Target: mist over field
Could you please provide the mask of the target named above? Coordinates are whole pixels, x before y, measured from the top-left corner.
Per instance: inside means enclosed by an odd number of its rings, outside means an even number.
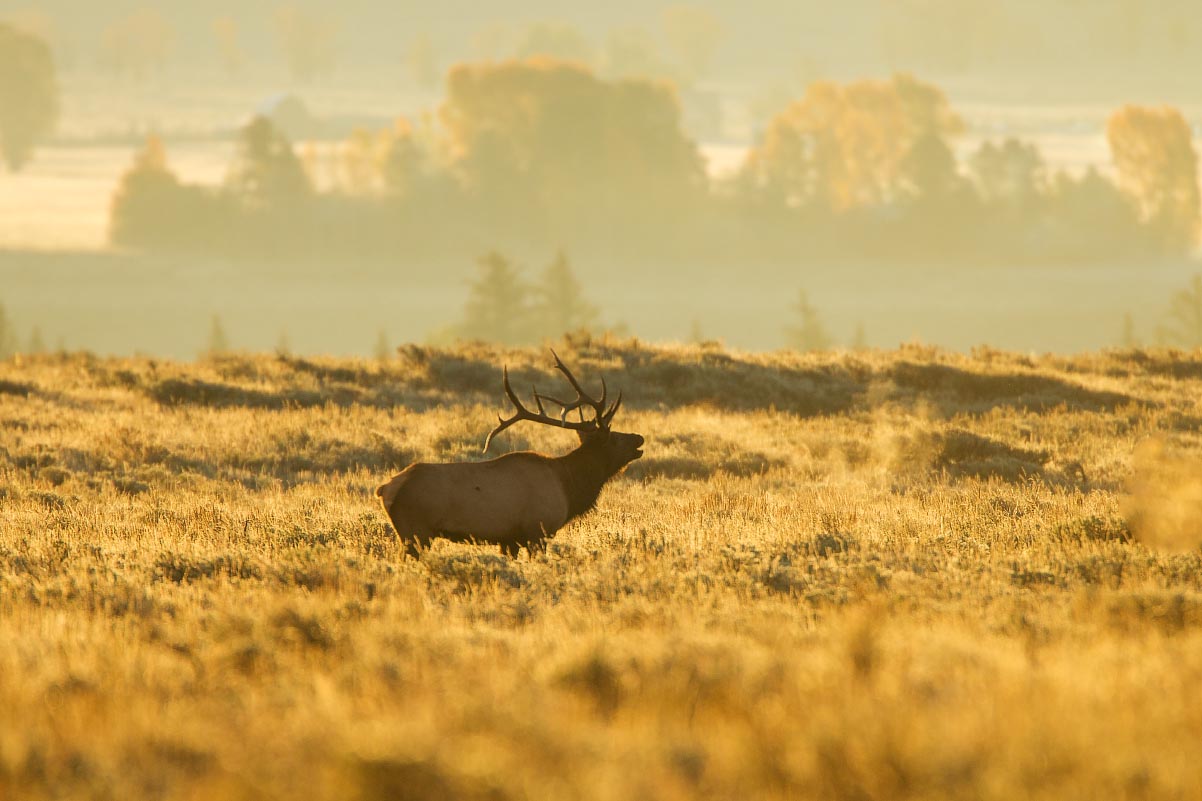
[[[8,168],[0,177],[0,290],[10,351],[44,347],[188,357],[207,351],[216,324],[232,349],[364,355],[401,343],[478,338],[527,343],[584,328],[665,341],[719,340],[740,348],[893,346],[917,340],[962,350],[981,343],[1033,351],[1071,351],[1135,344],[1193,344],[1172,305],[1196,272],[1197,196],[1193,137],[1202,100],[1188,78],[1201,64],[1202,14],[1181,3],[965,3],[948,0],[858,0],[832,8],[816,3],[519,3],[481,10],[477,4],[311,3],[91,3],[45,0],[0,8],[10,38],[42,48],[46,62],[14,61],[5,85],[42,111],[14,112]],[[546,270],[561,258],[587,316],[536,320]],[[466,317],[477,293],[524,321],[509,332]],[[489,253],[504,260],[512,286],[484,288]],[[787,333],[808,326],[821,335],[805,343]]]
[[[0,0],[0,800],[105,799],[275,801],[569,801],[747,799],[1180,801],[1202,797],[1202,270],[1198,138],[1202,130],[1202,4],[1180,0],[714,0],[588,3],[373,0]]]

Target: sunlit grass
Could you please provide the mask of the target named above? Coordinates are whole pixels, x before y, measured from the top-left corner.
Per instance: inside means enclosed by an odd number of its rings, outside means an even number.
[[[1179,353],[1137,351],[1040,360],[984,350],[969,358],[916,347],[888,353],[746,355],[716,350],[583,341],[559,349],[581,378],[626,391],[617,427],[647,436],[646,456],[607,488],[596,512],[565,528],[542,557],[509,559],[492,549],[438,543],[422,562],[406,560],[371,492],[407,461],[475,459],[500,405],[500,364],[524,384],[552,381],[545,352],[412,348],[386,362],[234,356],[192,364],[50,356],[0,364],[0,798],[997,798],[1187,798],[1202,794],[1195,749],[1202,730],[1202,560],[1194,542],[1161,552],[1139,541],[1197,529],[1196,484],[1202,360]],[[500,444],[563,453],[572,443],[561,431],[515,427]]]

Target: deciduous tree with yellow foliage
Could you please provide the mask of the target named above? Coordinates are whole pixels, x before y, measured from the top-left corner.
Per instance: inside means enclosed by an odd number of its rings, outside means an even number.
[[[158,136],[151,135],[136,155],[132,166],[122,177],[111,203],[109,236],[113,244],[124,247],[174,250],[193,248],[202,243],[208,244],[212,232],[220,229],[225,217],[220,199],[201,186],[183,184],[169,166],[165,145]]]
[[[803,97],[773,118],[760,145],[752,151],[744,167],[745,180],[759,193],[789,207],[818,207],[837,212],[895,204],[913,193],[943,183],[943,177],[931,174],[937,168],[954,167],[954,160],[934,157],[946,155],[946,139],[961,131],[963,125],[939,89],[907,75],[897,75],[886,81],[867,80],[844,84],[821,80],[810,85]]]
[[[1120,185],[1136,202],[1142,222],[1152,228],[1168,254],[1179,255],[1187,252],[1197,243],[1200,207],[1197,154],[1192,142],[1191,130],[1180,111],[1172,107],[1152,108],[1128,105],[1115,112],[1108,121],[1107,135]]]
[[[691,201],[705,192],[705,174],[696,145],[683,133],[677,97],[668,85],[636,80],[604,81],[580,65],[541,58],[456,66],[449,75],[447,99],[439,111],[451,166],[459,181],[494,220],[534,236],[560,242],[566,228],[602,236],[617,221],[638,221],[651,212],[662,223],[665,217],[688,211]]]

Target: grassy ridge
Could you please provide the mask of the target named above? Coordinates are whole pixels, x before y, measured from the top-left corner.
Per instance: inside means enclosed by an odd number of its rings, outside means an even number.
[[[890,353],[745,355],[712,348],[653,348],[629,342],[573,341],[559,352],[591,386],[600,372],[627,397],[616,427],[648,436],[647,455],[604,492],[599,510],[560,533],[545,556],[508,560],[492,550],[439,543],[422,563],[405,560],[371,491],[411,459],[475,459],[501,404],[499,364],[508,363],[517,386],[554,384],[543,352],[409,348],[389,363],[231,356],[193,364],[69,356],[0,364],[0,797],[41,798],[902,798],[1176,798],[1202,795],[1195,750],[1202,733],[1202,555],[1197,547],[1202,358],[1163,351],[1038,358],[982,350],[968,357],[913,347]],[[517,426],[500,445],[563,452],[572,442],[562,431]]]

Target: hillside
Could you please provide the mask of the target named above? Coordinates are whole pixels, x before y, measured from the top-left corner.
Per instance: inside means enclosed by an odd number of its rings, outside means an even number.
[[[502,404],[500,366],[508,363],[515,387],[556,386],[545,351],[406,347],[388,362],[231,355],[192,363],[66,355],[0,362],[0,798],[464,799],[785,798],[932,799],[1202,798],[1196,746],[1202,734],[1202,436],[1202,354],[1147,350],[1037,357],[985,350],[965,356],[914,346],[891,352],[746,354],[709,346],[666,348],[628,342],[582,340],[556,346],[583,381],[625,391],[615,427],[647,436],[646,456],[606,488],[597,511],[564,529],[545,554],[509,560],[494,549],[438,543],[419,563],[403,556],[372,491],[410,460],[475,460]],[[516,425],[492,447],[566,452],[573,439],[561,431]]]

